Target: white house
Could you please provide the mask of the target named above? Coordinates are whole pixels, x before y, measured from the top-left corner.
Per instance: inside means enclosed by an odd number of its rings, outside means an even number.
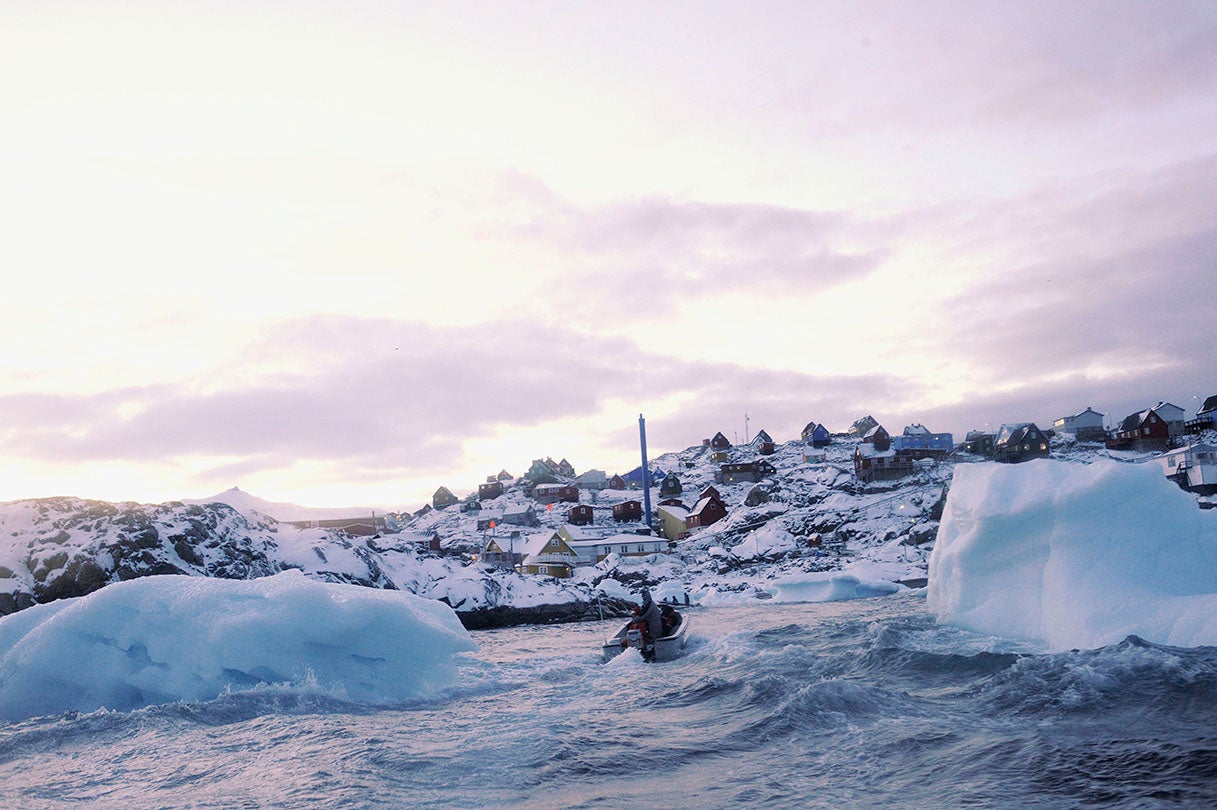
[[[622,533],[595,539],[572,541],[567,544],[574,550],[578,558],[578,564],[594,564],[602,560],[610,554],[614,553],[624,556],[643,556],[656,553],[666,553],[668,549],[668,538],[650,535],[626,534]]]
[[[1169,451],[1158,456],[1153,459],[1163,467],[1165,475],[1175,480],[1187,490],[1208,494],[1217,493],[1217,447],[1205,443],[1201,443]]]
[[[585,472],[575,477],[574,482],[577,487],[581,489],[594,490],[602,490],[607,488],[608,484],[608,479],[605,471],[596,469],[590,469]]]
[[[1185,412],[1183,408],[1166,402],[1158,402],[1151,410],[1167,424],[1169,436],[1173,438],[1184,434]]]
[[[1071,434],[1081,441],[1101,441],[1105,436],[1104,415],[1088,407],[1083,411],[1076,414],[1059,418],[1054,421],[1053,428],[1057,434]]]

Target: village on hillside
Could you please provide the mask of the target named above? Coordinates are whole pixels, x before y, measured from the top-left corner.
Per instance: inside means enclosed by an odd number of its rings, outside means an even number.
[[[1130,462],[1155,463],[1182,488],[1202,496],[1217,494],[1217,395],[1207,397],[1192,419],[1180,408],[1165,401],[1130,415],[1108,430],[1103,414],[1089,407],[1043,428],[1033,423],[1003,424],[996,432],[972,431],[958,444],[950,433],[936,433],[918,423],[893,433],[868,414],[838,433],[812,420],[795,439],[779,444],[764,429],[734,445],[722,431],[680,452],[663,454],[648,465],[622,473],[591,469],[578,473],[568,460],[536,459],[518,477],[505,469],[488,477],[462,498],[445,485],[437,488],[430,503],[415,512],[328,523],[331,528],[354,534],[390,533],[411,537],[433,552],[462,554],[486,564],[527,574],[569,578],[579,566],[595,565],[611,555],[629,558],[707,547],[727,536],[738,539],[779,513],[799,533],[803,553],[829,557],[842,554],[854,530],[818,517],[802,529],[789,510],[842,494],[876,496],[875,503],[889,501],[885,493],[911,487],[924,489],[904,541],[912,546],[930,541],[954,465],[987,461],[1015,463],[1083,450]],[[799,483],[815,480],[821,487],[815,493]],[[1215,505],[1202,498],[1201,507]]]

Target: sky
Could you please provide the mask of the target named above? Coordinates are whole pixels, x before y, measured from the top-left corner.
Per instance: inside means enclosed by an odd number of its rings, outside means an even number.
[[[839,431],[869,413],[894,433],[913,422],[957,434],[1006,422],[1051,420],[1092,407],[1115,420],[1166,399],[1192,414],[1217,382],[1217,2],[614,2],[13,2],[0,3],[0,260],[7,288],[0,307],[0,500],[59,495],[146,502],[205,497],[235,485],[264,499],[313,506],[419,507],[441,484],[462,495],[502,468],[519,475],[538,456],[621,473],[638,465],[638,414],[645,414],[651,456],[695,444],[719,431],[736,440],[762,428],[783,442],[814,420]]]

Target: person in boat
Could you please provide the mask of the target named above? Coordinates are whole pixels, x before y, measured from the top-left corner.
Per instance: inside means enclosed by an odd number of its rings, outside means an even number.
[[[665,603],[660,607],[662,631],[661,632],[661,637],[666,637],[670,635],[679,627],[681,619],[679,612],[671,605]]]
[[[648,587],[641,590],[642,602],[638,610],[637,620],[645,624],[644,637],[644,648],[643,652],[644,658],[649,655],[654,656],[654,644],[656,640],[662,637],[662,618],[659,608],[653,600]]]

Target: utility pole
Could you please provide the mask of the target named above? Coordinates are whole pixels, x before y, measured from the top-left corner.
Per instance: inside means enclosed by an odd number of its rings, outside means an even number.
[[[640,442],[644,500],[644,514],[645,524],[649,532],[652,525],[652,520],[650,494],[650,475],[647,456],[645,422],[644,416],[640,412],[639,419]]]
[[[745,430],[745,438],[744,443],[746,444],[750,441],[749,424],[749,417],[746,409],[744,414]]]

